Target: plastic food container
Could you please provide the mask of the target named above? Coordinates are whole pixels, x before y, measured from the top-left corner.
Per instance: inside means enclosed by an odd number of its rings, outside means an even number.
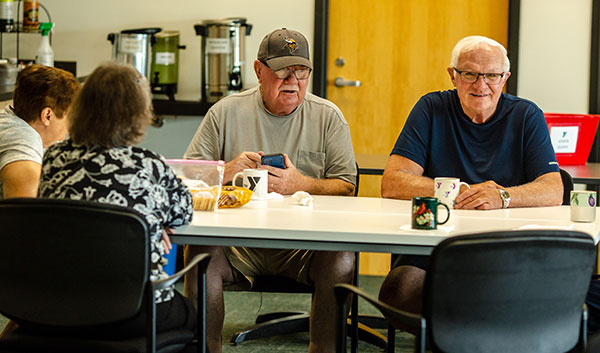
[[[166,161],[175,173],[184,183],[189,189],[192,194],[194,205],[194,210],[201,211],[213,211],[217,209],[223,177],[225,161],[189,160],[171,159]]]
[[[581,165],[586,163],[595,137],[600,115],[584,114],[575,114],[545,113],[545,118],[550,132],[550,136],[557,160],[559,165]]]

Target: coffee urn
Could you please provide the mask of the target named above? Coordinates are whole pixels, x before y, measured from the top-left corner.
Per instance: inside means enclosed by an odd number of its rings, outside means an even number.
[[[197,35],[202,36],[201,66],[202,98],[204,102],[212,104],[224,96],[239,92],[243,89],[245,40],[245,36],[250,35],[252,28],[252,24],[247,24],[245,18],[236,17],[216,20],[206,20],[194,26]]]
[[[152,55],[151,74],[150,81],[153,93],[164,93],[172,102],[174,99],[174,94],[177,93],[179,57],[179,50],[187,47],[179,44],[179,31],[170,30],[158,32],[155,36],[156,40],[152,48]]]
[[[152,46],[155,42],[155,34],[161,31],[161,28],[143,28],[139,29],[134,29],[124,30],[119,33],[110,33],[107,38],[113,45],[112,52],[112,60],[119,62],[130,64],[136,68],[140,73],[150,81],[151,77],[150,73],[152,60]]]

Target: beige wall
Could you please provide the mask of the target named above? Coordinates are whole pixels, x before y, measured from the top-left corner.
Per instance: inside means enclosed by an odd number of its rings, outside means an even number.
[[[533,100],[544,112],[588,113],[589,81],[592,0],[521,0],[521,8],[518,85],[518,95]]]
[[[200,98],[200,37],[195,35],[193,25],[205,20],[227,17],[246,17],[254,27],[251,35],[246,38],[247,44],[246,58],[247,66],[245,82],[248,87],[255,86],[256,80],[251,68],[259,42],[266,33],[275,28],[285,26],[302,31],[312,43],[314,28],[314,0],[261,0],[257,1],[237,0],[178,0],[172,1],[146,0],[142,1],[118,0],[88,1],[74,0],[49,0],[44,2],[57,26],[52,40],[56,60],[77,60],[79,75],[89,74],[101,61],[111,59],[111,45],[106,39],[107,34],[124,29],[155,26],[181,31],[181,43],[187,45],[187,49],[181,51],[178,99],[194,100]],[[534,100],[545,112],[573,112],[586,113],[588,108],[591,0],[521,0],[521,26],[518,95]],[[21,57],[33,58],[39,42],[39,36],[34,34],[21,35]],[[3,35],[4,45],[3,56],[14,56],[14,35]]]
[[[249,23],[254,25],[251,35],[246,38],[247,50],[245,54],[247,66],[245,81],[248,88],[257,84],[252,67],[260,41],[265,34],[278,27],[286,27],[298,30],[305,34],[312,44],[314,28],[314,0],[261,0],[257,1],[239,0],[222,0],[218,1],[202,0],[105,0],[99,1],[77,0],[48,0],[42,2],[48,9],[56,25],[53,37],[53,46],[56,60],[77,61],[79,75],[89,74],[100,62],[111,59],[111,44],[106,39],[108,33],[134,28],[153,27],[180,31],[180,42],[188,47],[180,53],[179,93],[177,99],[200,99],[200,45],[201,37],[196,36],[193,25],[207,19],[216,19],[228,17],[246,17]],[[39,42],[39,36],[34,34],[21,35],[21,57],[34,58]],[[15,35],[5,35],[4,56],[14,56],[14,45],[10,42]],[[40,16],[43,21],[47,19],[40,8]]]

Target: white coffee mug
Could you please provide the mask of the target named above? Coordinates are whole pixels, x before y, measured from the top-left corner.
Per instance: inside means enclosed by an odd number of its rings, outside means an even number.
[[[595,220],[596,212],[597,200],[597,196],[595,191],[580,190],[572,190],[570,196],[570,217],[571,221],[578,222],[592,222]]]
[[[249,189],[253,192],[252,199],[263,199],[267,197],[268,191],[268,171],[265,169],[245,169],[241,172],[239,172],[234,175],[232,182],[233,185],[236,185],[236,181],[238,177],[243,177],[243,187]]]
[[[467,183],[461,182],[459,178],[445,177],[438,177],[434,179],[434,196],[442,203],[446,204],[450,208],[454,208],[455,200],[458,195],[460,191],[460,186],[464,184],[467,188],[471,188]]]

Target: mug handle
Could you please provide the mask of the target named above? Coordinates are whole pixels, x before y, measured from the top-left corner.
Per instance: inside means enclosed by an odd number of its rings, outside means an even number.
[[[237,186],[236,183],[236,179],[241,176],[243,176],[243,172],[239,172],[235,174],[232,180],[232,186]]]
[[[441,206],[445,207],[447,211],[447,215],[446,219],[442,222],[439,222],[438,220],[437,224],[440,225],[444,224],[449,220],[450,214],[450,210],[448,206],[446,204],[442,203],[438,203],[438,209]]]
[[[459,189],[461,185],[465,185],[468,189],[470,189],[470,185],[468,183],[464,182],[460,182],[459,185]]]

